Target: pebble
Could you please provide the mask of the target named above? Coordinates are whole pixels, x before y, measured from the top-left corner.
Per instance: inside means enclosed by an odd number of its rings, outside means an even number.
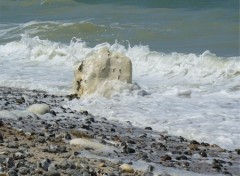
[[[34,102],[40,104],[47,104],[51,109],[48,114],[42,115],[33,115],[33,113],[26,116],[21,116],[16,115],[16,118],[0,120],[0,125],[4,120],[4,124],[0,129],[4,141],[0,145],[5,150],[0,153],[0,168],[2,162],[4,165],[4,174],[21,168],[24,173],[24,167],[30,169],[29,175],[94,175],[98,174],[104,176],[117,175],[139,175],[152,176],[153,172],[152,169],[148,169],[144,174],[137,171],[130,173],[121,171],[123,170],[118,167],[122,165],[124,160],[130,166],[140,159],[147,164],[147,162],[155,163],[156,167],[176,167],[180,169],[202,174],[227,174],[238,175],[236,169],[239,164],[239,148],[234,151],[229,151],[216,146],[194,140],[189,140],[182,137],[173,136],[153,131],[151,127],[145,127],[145,129],[141,129],[132,125],[131,122],[125,126],[116,122],[113,123],[105,118],[95,117],[88,113],[87,111],[83,113],[59,106],[67,97],[49,96],[45,93],[36,91],[21,95],[15,91],[6,92],[0,90],[0,97],[9,101],[8,105],[3,108],[10,112],[18,108],[24,110],[26,106]],[[90,142],[88,145],[79,146],[69,145],[69,142],[75,137],[81,138]],[[6,135],[4,131],[6,127],[10,128],[21,129],[22,132],[13,137],[14,131],[10,129],[10,133]],[[14,165],[10,168],[6,167],[6,158],[10,158],[12,155]],[[15,101],[14,97],[17,99],[25,98],[25,102],[20,104]],[[33,148],[44,155],[33,155],[33,151],[30,152]],[[55,164],[58,159],[62,160],[66,159],[66,163]],[[97,158],[112,158],[116,163],[104,159],[100,160]],[[51,157],[51,161],[44,161],[43,158]],[[91,156],[97,155],[95,159],[89,158],[88,153]],[[29,162],[30,157],[38,163]],[[212,157],[217,159],[211,164]],[[28,144],[23,144],[23,137],[26,141]],[[12,151],[6,155],[3,152],[8,151]],[[92,141],[96,146],[93,148]],[[77,131],[75,136],[73,131]],[[16,142],[12,146],[11,142]],[[13,146],[17,148],[8,148]],[[160,157],[162,161],[158,162]],[[6,101],[4,99],[3,106]],[[41,162],[43,166],[39,166]],[[14,95],[9,97],[9,94]]]
[[[120,168],[122,171],[123,172],[130,173],[134,173],[134,171],[133,167],[128,164],[122,164],[120,167]]]
[[[7,158],[5,159],[6,167],[8,168],[12,168],[14,165],[14,158],[12,157]]]
[[[3,136],[1,132],[0,133],[0,143],[3,143]]]
[[[21,167],[19,168],[18,169],[18,173],[22,174],[23,175],[29,174],[31,171],[29,168],[25,167]]]
[[[48,171],[48,168],[51,162],[49,159],[45,159],[41,161],[38,163],[38,165],[39,167],[46,171]]]
[[[160,159],[163,161],[165,161],[172,160],[171,156],[167,155],[164,156]]]

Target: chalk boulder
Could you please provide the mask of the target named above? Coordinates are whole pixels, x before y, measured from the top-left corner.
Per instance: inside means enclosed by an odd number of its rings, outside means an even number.
[[[41,115],[42,115],[49,112],[50,111],[50,107],[46,104],[34,104],[30,106],[29,107],[27,110],[36,114]]]
[[[134,171],[133,167],[128,164],[122,164],[120,167],[123,172],[130,173],[134,173]]]
[[[75,93],[81,96],[84,95],[91,94],[95,92],[99,86],[103,85],[106,81],[109,81],[116,80],[121,82],[130,83],[132,82],[132,64],[130,59],[124,55],[115,52],[111,52],[106,48],[104,48],[94,53],[88,57],[84,60],[76,67],[74,75],[75,75],[74,82],[74,89]]]

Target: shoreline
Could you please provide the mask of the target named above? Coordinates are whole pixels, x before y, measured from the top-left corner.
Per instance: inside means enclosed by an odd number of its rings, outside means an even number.
[[[66,100],[77,98],[73,95],[62,96],[50,95],[43,91],[21,89],[0,87],[0,103],[1,107],[0,112],[0,141],[2,135],[2,143],[0,142],[0,176],[9,172],[13,172],[24,175],[55,175],[77,175],[81,173],[92,175],[133,175],[155,174],[153,175],[171,175],[175,174],[182,175],[236,175],[240,173],[240,148],[232,151],[221,148],[215,144],[201,143],[195,140],[189,140],[179,136],[172,136],[164,133],[153,131],[150,127],[142,128],[117,122],[110,121],[103,117],[95,117],[86,111],[80,112],[63,108],[60,103]],[[41,115],[32,112],[26,111],[28,107],[33,104],[46,104],[51,108],[48,112]],[[125,164],[132,169],[126,171],[120,167]]]

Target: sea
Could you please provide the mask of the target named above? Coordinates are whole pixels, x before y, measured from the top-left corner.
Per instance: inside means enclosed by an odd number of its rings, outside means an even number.
[[[150,126],[155,130],[166,133],[213,144],[232,150],[240,147],[240,56],[239,43],[240,37],[239,0],[113,0],[0,0],[0,86],[41,90],[46,91],[51,94],[64,95],[71,93],[75,66],[92,53],[106,47],[112,52],[118,52],[127,56],[131,59],[133,68],[133,86],[120,86],[109,99],[97,92],[91,95],[63,102],[62,106],[75,110],[81,111],[86,110],[97,117],[104,117],[113,121],[144,127]]]

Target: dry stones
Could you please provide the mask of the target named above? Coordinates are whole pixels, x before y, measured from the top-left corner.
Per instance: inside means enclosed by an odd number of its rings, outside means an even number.
[[[75,93],[81,96],[81,95],[85,95],[93,93],[97,90],[98,87],[110,81],[115,80],[122,82],[131,83],[132,81],[132,65],[131,60],[127,57],[119,53],[114,52],[110,52],[107,48],[104,48],[94,53],[90,56],[84,60],[76,67],[75,72],[74,89]],[[105,91],[109,91],[111,90],[107,90]]]

